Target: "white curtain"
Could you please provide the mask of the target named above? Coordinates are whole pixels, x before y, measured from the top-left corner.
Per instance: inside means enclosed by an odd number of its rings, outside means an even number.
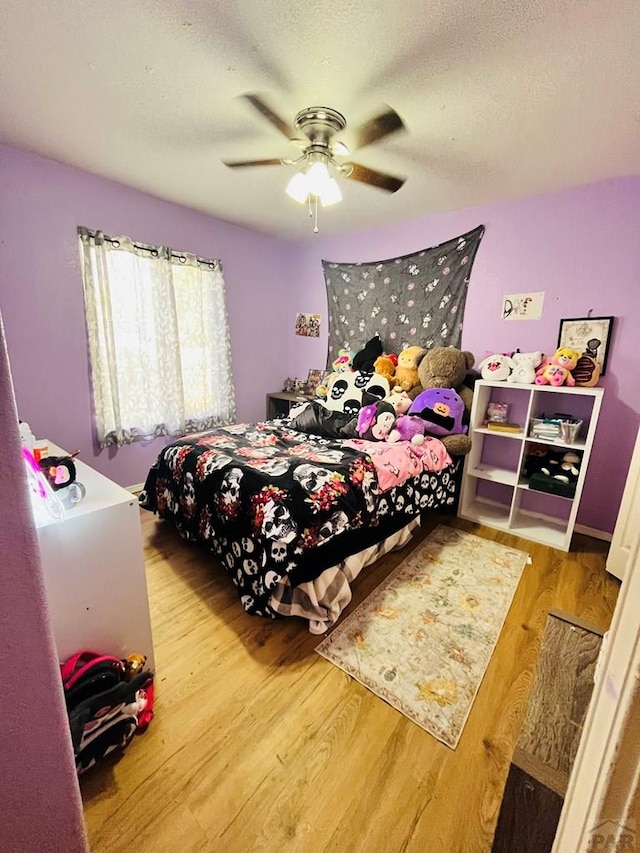
[[[167,247],[146,246],[123,237],[113,238],[79,227],[79,233],[95,414],[99,442],[102,447],[165,435],[185,435],[235,421],[235,405],[224,281],[220,262],[174,252]]]

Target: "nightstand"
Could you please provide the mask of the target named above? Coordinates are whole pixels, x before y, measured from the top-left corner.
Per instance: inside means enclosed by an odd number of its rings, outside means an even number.
[[[314,399],[299,392],[277,392],[266,394],[266,420],[285,417],[289,414],[290,409],[295,405],[302,402],[307,402]]]

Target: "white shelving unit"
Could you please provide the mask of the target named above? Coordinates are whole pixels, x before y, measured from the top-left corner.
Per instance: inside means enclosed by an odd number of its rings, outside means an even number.
[[[135,496],[76,458],[77,480],[86,487],[86,495],[77,505],[67,510],[62,521],[36,519],[36,524],[49,612],[59,659],[63,661],[77,651],[87,650],[124,657],[132,653],[145,654],[149,668],[155,667],[138,501]],[[64,455],[65,451],[49,443],[50,455]]]
[[[598,420],[604,388],[522,385],[481,380],[475,384],[469,432],[472,440],[472,449],[466,458],[459,510],[460,517],[565,551],[569,550]],[[559,450],[576,452],[582,457],[574,498],[529,489],[529,481],[520,474],[528,449],[534,444],[545,444]],[[529,435],[532,418],[551,413],[566,413],[583,421],[582,429],[574,442],[541,439]],[[489,430],[484,424],[487,406],[490,401],[500,401],[509,404],[509,420],[522,426],[520,433]]]

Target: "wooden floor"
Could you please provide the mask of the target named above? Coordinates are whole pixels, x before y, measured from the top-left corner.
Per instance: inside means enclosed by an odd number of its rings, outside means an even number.
[[[246,615],[228,578],[209,552],[182,542],[173,528],[144,511],[142,517],[156,657],[156,716],[146,734],[136,738],[119,764],[88,772],[81,781],[92,853],[123,853],[135,850],[178,853],[278,851],[396,853],[486,853],[490,850],[509,765],[523,719],[548,611],[557,607],[604,630],[608,628],[620,584],[603,570],[608,544],[576,534],[572,552],[567,554],[454,518],[431,518],[404,551],[389,555],[356,579],[351,611],[439,521],[528,552],[534,562],[526,567],[498,644],[456,750],[450,750],[313,651],[319,640],[297,619],[270,621]]]

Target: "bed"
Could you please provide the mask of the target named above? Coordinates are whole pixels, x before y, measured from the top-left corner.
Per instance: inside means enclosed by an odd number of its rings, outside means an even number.
[[[320,634],[333,625],[351,599],[351,584],[360,571],[388,551],[406,545],[423,512],[456,512],[463,459],[439,458],[427,446],[422,450],[402,441],[391,448],[383,442],[361,442],[350,437],[346,418],[336,413],[311,426],[299,417],[220,427],[208,433],[180,438],[166,447],[148,473],[139,505],[172,522],[185,540],[203,543],[216,554],[236,588],[245,611],[263,617],[298,616],[308,620],[310,632]]]

